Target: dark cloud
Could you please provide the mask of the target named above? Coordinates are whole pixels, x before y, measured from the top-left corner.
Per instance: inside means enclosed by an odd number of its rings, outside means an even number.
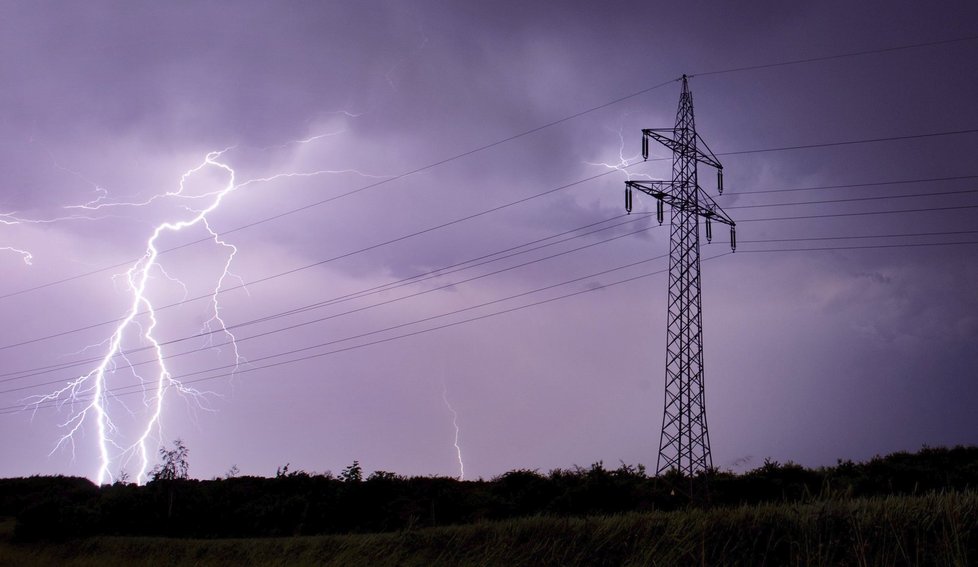
[[[926,444],[975,443],[974,341],[978,332],[975,245],[854,249],[846,247],[974,240],[973,207],[973,178],[762,194],[758,191],[967,176],[978,138],[973,133],[819,148],[740,153],[802,145],[972,129],[978,124],[975,40],[760,69],[711,72],[974,35],[972,4],[825,3],[797,6],[775,1],[730,8],[704,2],[677,8],[654,3],[290,3],[12,3],[0,6],[0,210],[48,220],[80,212],[62,206],[106,199],[133,203],[179,187],[180,177],[213,150],[249,184],[228,197],[211,222],[238,250],[229,285],[250,284],[227,294],[222,315],[232,325],[315,305],[303,314],[246,325],[238,333],[247,365],[239,376],[203,381],[213,413],[174,400],[164,417],[164,437],[183,437],[192,449],[195,476],[219,475],[236,462],[244,473],[269,474],[286,461],[308,470],[339,470],[357,458],[368,468],[420,474],[456,474],[451,417],[441,398],[444,387],[458,411],[467,474],[489,476],[514,468],[564,467],[598,460],[654,463],[661,413],[668,229],[657,228],[547,260],[543,257],[653,224],[651,200],[638,198],[631,224],[400,290],[358,296],[357,292],[582,227],[621,214],[623,172],[580,183],[639,153],[639,129],[673,125],[681,73],[691,74],[698,130],[724,162],[726,193],[716,199],[738,222],[739,252],[703,263],[707,388],[715,464],[744,468],[768,456],[816,465]],[[3,295],[137,258],[153,225],[191,212],[172,196],[147,207],[118,207],[76,220],[0,226],[0,245],[31,249],[34,266],[2,251]],[[126,289],[112,270],[0,299],[5,321],[0,346],[111,321],[126,310]],[[7,456],[0,474],[94,474],[91,422],[74,450],[52,451],[67,408],[1,415]],[[182,278],[189,298],[208,293],[229,251],[214,241],[167,252],[167,274],[154,273],[153,292],[161,301],[183,297]],[[4,372],[59,364],[102,353],[111,326],[103,325],[2,351]],[[77,375],[83,366],[0,383],[4,408]],[[170,309],[159,330],[170,339],[195,333],[210,316],[203,300]],[[187,376],[234,360],[227,346],[174,358],[173,372]],[[302,353],[339,352],[299,363],[260,369],[282,352],[325,344]],[[536,263],[403,300],[389,300],[535,259]],[[632,176],[670,177],[670,162],[653,160],[628,167]],[[226,182],[225,169],[192,178],[195,192]],[[543,196],[435,230],[427,229],[552,190]],[[164,237],[168,248],[208,236],[199,231]],[[726,253],[726,233],[702,250],[705,259]],[[828,216],[926,207],[944,210],[858,216]],[[508,309],[513,312],[428,332],[432,328]],[[586,290],[572,298],[519,310],[530,303]],[[349,348],[418,331],[417,335],[362,348]],[[199,338],[181,343],[180,350],[207,346]],[[826,250],[755,253],[791,247]],[[700,181],[715,196],[711,171]],[[139,406],[138,395],[112,402]],[[541,130],[534,128],[594,109]]]

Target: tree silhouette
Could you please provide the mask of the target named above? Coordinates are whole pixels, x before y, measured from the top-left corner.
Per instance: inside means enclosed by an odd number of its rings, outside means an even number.
[[[166,516],[169,521],[173,516],[177,481],[189,479],[189,450],[178,437],[173,443],[173,449],[168,450],[164,447],[160,448],[159,452],[162,462],[151,471],[151,478],[153,483],[161,485],[166,493]]]
[[[168,451],[164,446],[160,448],[159,452],[162,462],[155,467],[151,472],[151,477],[153,481],[165,481],[189,478],[189,461],[188,463],[189,450],[183,443],[181,439],[177,439],[173,442],[174,448]]]
[[[362,468],[357,460],[354,460],[352,464],[344,469],[340,474],[339,477],[343,482],[361,482],[363,479]]]

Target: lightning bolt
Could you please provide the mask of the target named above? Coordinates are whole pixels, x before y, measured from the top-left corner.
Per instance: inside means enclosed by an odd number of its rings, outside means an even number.
[[[190,388],[175,378],[167,366],[163,347],[156,335],[159,320],[149,293],[151,280],[157,275],[183,286],[186,296],[187,286],[169,275],[159,261],[161,239],[164,235],[177,233],[196,227],[207,232],[215,245],[225,252],[221,273],[211,293],[210,318],[202,325],[211,341],[215,334],[224,334],[233,352],[235,370],[246,361],[239,351],[235,336],[226,325],[218,298],[228,279],[237,277],[230,271],[238,248],[224,239],[211,225],[208,217],[234,192],[250,185],[282,178],[315,176],[326,174],[353,173],[366,177],[386,177],[362,173],[355,169],[288,172],[237,182],[235,170],[222,157],[234,147],[207,153],[201,162],[183,173],[175,190],[155,194],[147,199],[120,202],[110,201],[105,190],[96,185],[97,198],[86,203],[63,207],[88,213],[110,208],[144,207],[158,200],[171,199],[181,204],[184,216],[156,224],[146,242],[144,254],[124,273],[113,277],[113,281],[122,280],[131,297],[126,312],[107,340],[87,348],[105,348],[97,366],[48,394],[28,398],[35,414],[42,403],[55,402],[59,408],[70,406],[70,415],[59,426],[64,430],[51,453],[68,446],[75,456],[76,438],[85,426],[92,422],[97,433],[98,470],[95,476],[99,484],[113,481],[110,466],[118,459],[125,467],[135,458],[138,469],[135,479],[138,484],[146,482],[154,442],[161,440],[164,402],[170,392],[175,392],[207,411],[207,396],[215,393]],[[138,414],[112,395],[107,382],[123,367],[144,386],[143,407]],[[124,351],[125,339],[135,333],[154,355],[152,376],[138,374]],[[196,194],[187,194],[187,183],[206,169],[226,180],[215,189]],[[122,440],[126,437],[112,417],[116,403],[139,424],[130,444]],[[303,145],[334,133],[309,137],[292,143]],[[0,215],[0,221],[21,222],[10,214]]]
[[[87,220],[98,220],[102,218],[98,216],[77,215],[75,214],[44,219],[22,217],[15,212],[0,212],[0,225],[49,224],[59,223],[64,221]],[[29,266],[33,264],[34,254],[28,250],[11,246],[0,246],[0,251],[7,251],[20,255],[24,263]],[[50,151],[46,150],[55,168],[62,170],[87,182],[92,182],[79,173],[62,166],[55,160],[53,155]],[[107,197],[108,193],[104,188],[92,183],[98,196],[90,204],[98,203]],[[69,206],[65,209],[77,208]],[[32,134],[31,142],[34,142]]]
[[[96,220],[98,217],[75,215],[56,217],[44,219],[34,219],[18,216],[17,212],[0,212],[0,225],[4,225],[9,226],[27,224],[50,224],[73,220]],[[13,246],[5,245],[0,247],[0,251],[7,251],[19,254],[26,265],[31,266],[35,255],[28,250],[15,247]]]
[[[619,140],[618,161],[613,163],[605,162],[593,162],[583,161],[587,165],[604,167],[611,170],[616,170],[625,174],[627,180],[632,180],[633,176],[639,177],[651,180],[652,177],[643,173],[633,173],[627,170],[628,167],[643,160],[640,153],[627,158],[624,154],[625,143],[622,128],[618,128],[617,135]]]
[[[22,259],[26,265],[32,265],[33,255],[29,251],[17,248],[10,246],[1,246],[0,250],[13,252],[21,255]]]
[[[109,447],[120,449],[124,460],[129,455],[138,454],[139,462],[136,483],[144,482],[149,464],[149,442],[153,433],[158,431],[167,391],[172,388],[199,401],[204,396],[202,392],[185,386],[173,378],[164,361],[164,352],[154,332],[159,322],[153,304],[146,292],[152,274],[158,272],[169,278],[158,262],[159,252],[158,242],[163,234],[179,232],[194,226],[203,226],[218,244],[232,249],[214,292],[214,319],[223,325],[216,298],[224,281],[236,248],[224,242],[207,221],[207,215],[218,208],[226,196],[237,189],[234,170],[227,164],[218,160],[226,150],[209,152],[202,162],[182,175],[178,190],[161,196],[183,197],[187,179],[206,168],[214,168],[227,174],[227,183],[218,190],[189,198],[196,199],[210,197],[210,204],[200,209],[185,206],[189,218],[164,222],[156,226],[147,241],[144,255],[125,272],[124,279],[132,297],[128,310],[110,337],[107,349],[98,366],[50,394],[32,398],[35,406],[46,401],[81,403],[82,409],[74,412],[61,426],[68,431],[57,441],[54,451],[70,442],[73,454],[75,436],[89,419],[94,420],[98,435],[97,444],[100,464],[96,476],[99,485],[112,480],[109,468],[113,460]],[[134,328],[151,347],[157,359],[155,377],[148,379],[134,372],[137,379],[148,386],[143,402],[149,414],[142,432],[131,446],[123,447],[111,439],[117,430],[108,410],[107,378],[117,370],[114,360],[118,357],[127,360],[122,349],[125,335]],[[103,202],[99,200],[76,207],[91,210],[121,204]],[[123,203],[130,206],[149,204],[160,194],[142,203]],[[144,314],[149,323],[144,326],[137,318]],[[89,402],[78,402],[87,397]]]
[[[458,414],[448,399],[447,382],[443,379],[442,383],[443,387],[442,392],[442,398],[445,405],[448,410],[452,415],[452,421],[454,429],[454,447],[456,451],[457,459],[459,466],[459,472],[458,481],[464,480],[464,464],[460,444],[460,427],[458,424]]]

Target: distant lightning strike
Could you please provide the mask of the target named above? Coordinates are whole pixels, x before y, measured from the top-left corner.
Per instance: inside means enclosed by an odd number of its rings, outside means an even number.
[[[173,389],[204,409],[205,393],[189,387],[175,379],[165,363],[163,347],[155,334],[159,320],[147,291],[152,275],[160,275],[183,286],[182,282],[170,276],[159,262],[159,241],[164,234],[181,232],[192,227],[201,227],[210,234],[213,242],[227,252],[220,274],[213,289],[210,305],[211,315],[202,327],[207,331],[219,330],[228,336],[235,360],[235,368],[246,361],[239,351],[235,338],[222,317],[218,297],[228,277],[234,277],[230,270],[238,248],[225,240],[211,226],[207,216],[219,208],[226,197],[235,191],[252,184],[293,177],[307,177],[325,174],[353,173],[366,177],[376,177],[352,169],[281,173],[236,183],[235,170],[221,159],[231,148],[208,153],[202,162],[183,173],[177,189],[135,202],[109,202],[105,190],[97,187],[98,197],[88,203],[64,207],[68,209],[92,211],[118,207],[142,207],[161,199],[178,199],[189,216],[181,220],[169,220],[156,226],[146,242],[145,253],[121,277],[132,297],[126,313],[108,339],[100,344],[107,349],[96,367],[49,394],[29,398],[35,412],[45,401],[72,408],[69,418],[60,424],[65,431],[51,453],[69,445],[75,455],[76,440],[86,423],[92,423],[97,433],[98,468],[96,478],[100,485],[114,480],[110,468],[115,461],[127,466],[133,458],[138,460],[137,483],[145,483],[153,450],[150,444],[162,439],[162,418],[166,394]],[[120,441],[123,437],[109,407],[110,403],[119,404],[129,416],[136,417],[136,413],[112,396],[107,381],[119,368],[118,359],[124,361],[130,372],[144,387],[143,403],[145,419],[132,443]],[[132,367],[123,348],[124,338],[135,331],[155,354],[154,376],[141,376]],[[218,189],[194,195],[185,194],[187,182],[204,169],[216,170],[228,180]],[[24,221],[3,213],[0,220],[9,224]],[[310,143],[321,135],[294,143]],[[29,253],[10,248],[25,255],[25,262],[30,259]]]
[[[464,465],[460,444],[460,427],[458,423],[458,414],[450,402],[448,398],[447,383],[443,380],[442,398],[446,407],[452,415],[452,420],[455,433],[454,436],[454,445],[459,466],[459,472],[458,481],[464,480]]]
[[[14,212],[0,212],[0,225],[12,226],[26,224],[51,224],[71,220],[95,220],[91,217],[83,216],[68,216],[45,219],[32,219],[19,216]],[[6,251],[15,253],[20,255],[24,263],[29,266],[33,264],[34,255],[28,250],[6,245],[0,247],[0,251]]]
[[[8,251],[16,253],[21,255],[22,259],[26,265],[32,265],[33,255],[29,251],[9,246],[0,246],[0,251]]]

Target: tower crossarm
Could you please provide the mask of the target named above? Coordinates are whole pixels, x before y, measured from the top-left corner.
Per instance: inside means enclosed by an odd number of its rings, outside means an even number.
[[[714,221],[734,227],[737,225],[722,209],[701,187],[697,187],[699,195],[698,214]]]
[[[631,180],[626,182],[626,187],[640,191],[653,197],[674,208],[692,212],[702,217],[734,227],[735,223],[702,188],[697,187],[698,195],[696,202],[690,202],[677,197],[674,190],[679,183],[672,181],[664,181]]]
[[[634,180],[626,181],[626,188],[632,188],[640,191],[658,199],[671,206],[678,206],[680,199],[674,195],[674,188],[678,186],[678,182],[663,180],[644,180],[640,181]]]
[[[679,140],[678,141],[677,128],[656,128],[652,129],[642,129],[643,135],[642,148],[643,158],[647,160],[649,153],[649,139],[654,140],[676,153],[692,151],[696,161],[706,164],[719,170],[722,170],[722,165],[700,136],[696,133],[695,138],[699,143],[692,147]],[[705,152],[698,148],[699,144],[706,148]],[[669,137],[664,133],[671,133],[674,137]]]

